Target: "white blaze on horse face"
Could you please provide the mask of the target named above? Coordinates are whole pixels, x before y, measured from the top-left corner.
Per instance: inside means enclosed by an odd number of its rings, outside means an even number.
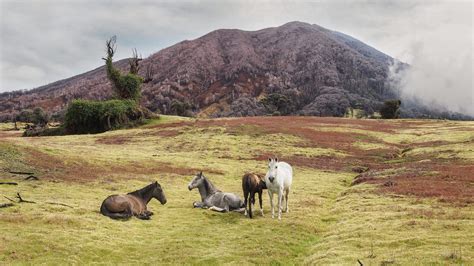
[[[277,175],[277,168],[278,170],[277,160],[273,159],[269,159],[268,170],[266,176],[271,183],[276,179]]]

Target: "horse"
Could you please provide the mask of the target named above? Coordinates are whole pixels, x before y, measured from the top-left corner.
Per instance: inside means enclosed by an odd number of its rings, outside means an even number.
[[[285,204],[286,202],[285,212],[288,213],[289,212],[288,201],[288,197],[290,189],[292,182],[293,172],[292,168],[288,163],[284,162],[278,162],[278,158],[269,158],[268,170],[265,176],[265,182],[267,187],[270,200],[272,214],[272,218],[274,218],[274,213],[273,194],[278,194],[278,219],[281,220],[282,207],[281,205],[282,203],[283,193],[285,193]]]
[[[112,195],[107,197],[103,202],[99,211],[104,215],[114,219],[127,219],[133,216],[135,216],[140,219],[146,220],[150,219],[153,214],[153,212],[147,210],[147,205],[152,198],[157,199],[163,206],[167,201],[165,195],[161,186],[157,181],[141,189],[129,193],[125,195]]]
[[[212,210],[220,212],[224,212],[233,211],[242,212],[244,205],[241,199],[235,194],[222,192],[213,185],[210,180],[206,177],[200,172],[194,176],[194,177],[188,185],[189,191],[197,187],[201,196],[201,202],[194,202],[193,205],[194,208],[208,208]]]
[[[261,215],[264,216],[263,212],[262,201],[262,195],[263,189],[267,188],[263,177],[260,175],[252,173],[246,173],[242,179],[242,187],[244,196],[245,214],[247,216],[247,201],[248,203],[248,212],[249,218],[253,218],[252,205],[255,205],[255,193],[258,193]]]

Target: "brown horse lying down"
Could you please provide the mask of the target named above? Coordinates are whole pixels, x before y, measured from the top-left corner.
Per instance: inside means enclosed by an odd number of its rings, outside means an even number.
[[[252,207],[255,203],[255,193],[258,193],[259,197],[260,210],[263,217],[262,196],[262,191],[267,188],[263,177],[264,176],[252,173],[248,173],[243,176],[242,181],[242,187],[244,196],[245,212],[245,216],[248,213],[250,219],[253,216]],[[247,207],[247,202],[248,204],[248,210]]]
[[[123,195],[112,195],[106,198],[101,205],[100,212],[104,215],[114,219],[127,219],[133,216],[135,216],[140,219],[148,220],[153,214],[152,212],[147,210],[147,203],[153,198],[157,199],[161,204],[165,204],[167,201],[164,193],[159,183],[155,182],[139,190]]]

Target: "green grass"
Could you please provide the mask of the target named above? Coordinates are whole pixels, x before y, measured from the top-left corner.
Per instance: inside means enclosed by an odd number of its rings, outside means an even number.
[[[409,265],[418,264],[474,264],[474,206],[470,204],[460,206],[441,202],[431,198],[421,199],[407,196],[380,194],[374,186],[365,184],[349,186],[357,174],[341,171],[330,171],[299,166],[294,167],[294,182],[290,199],[290,213],[283,215],[282,221],[271,219],[267,193],[264,194],[265,217],[260,216],[257,209],[253,221],[237,213],[224,214],[192,208],[193,201],[199,200],[199,192],[186,190],[194,169],[200,169],[222,190],[241,194],[241,177],[245,171],[265,172],[267,163],[256,159],[259,154],[278,150],[287,156],[299,155],[306,157],[330,156],[344,160],[348,154],[342,151],[318,147],[309,147],[305,139],[280,133],[267,135],[250,125],[231,130],[216,126],[206,128],[184,125],[174,128],[178,133],[171,136],[160,136],[161,132],[172,129],[159,127],[165,123],[193,120],[166,116],[137,129],[119,130],[96,135],[82,135],[23,138],[16,135],[7,135],[0,139],[0,168],[34,169],[40,176],[40,181],[24,181],[22,176],[1,172],[0,179],[18,182],[18,186],[0,185],[0,203],[10,202],[2,196],[14,198],[17,192],[35,204],[23,203],[0,210],[0,264],[280,264],[334,264],[357,265],[357,258],[366,265],[395,264]],[[127,221],[115,221],[101,215],[98,210],[102,201],[107,195],[130,192],[146,185],[156,179],[163,187],[169,203],[163,205],[153,199],[148,206],[155,214],[151,220],[144,221],[134,218]],[[392,142],[409,141],[415,132],[400,130],[401,137],[389,136],[384,133],[360,129],[358,133]],[[63,162],[54,169],[45,169],[28,154],[32,151],[40,152],[53,162]],[[68,180],[76,172],[91,166],[97,178],[75,181]],[[446,137],[445,141],[466,139],[465,129],[452,129],[451,136],[441,134],[436,139]],[[162,171],[155,167],[162,164],[185,169],[190,173]],[[359,139],[355,145],[362,149],[376,149],[380,146]],[[348,125],[322,129],[348,133]],[[472,152],[459,146],[461,157],[471,158]],[[436,152],[441,148],[431,147],[435,150],[414,149],[407,153]],[[395,168],[379,172],[384,176],[404,170]],[[438,130],[447,124],[436,124],[436,128],[427,126],[423,130]],[[113,171],[113,165],[122,165],[127,171]],[[118,143],[103,143],[104,140],[123,140]],[[71,208],[50,203],[69,204]]]

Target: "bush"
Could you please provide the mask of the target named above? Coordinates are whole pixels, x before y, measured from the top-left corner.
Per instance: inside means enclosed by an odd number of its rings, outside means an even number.
[[[135,124],[143,122],[144,114],[135,100],[117,100],[99,101],[75,100],[70,103],[66,111],[64,128],[66,133],[71,134],[95,133],[104,132],[108,130],[132,126]]]
[[[386,100],[380,109],[380,114],[383,119],[395,119],[399,118],[400,113],[400,109],[401,101],[399,100]]]
[[[351,106],[346,94],[323,94],[315,98],[311,103],[306,106],[301,110],[300,114],[304,115],[315,116],[331,116],[342,117],[346,114],[346,110]]]
[[[282,94],[278,93],[271,93],[261,100],[260,103],[264,105],[268,112],[273,114],[278,113],[278,115],[284,115],[288,114],[292,112],[294,108],[294,106],[291,101],[288,97]]]
[[[182,102],[178,100],[174,99],[173,99],[170,106],[170,111],[179,116],[192,116],[192,111],[191,113],[192,105],[187,102]]]
[[[46,125],[49,121],[49,116],[42,108],[38,107],[33,110],[27,109],[21,111],[15,118],[15,120],[19,122],[32,123],[36,125]]]

